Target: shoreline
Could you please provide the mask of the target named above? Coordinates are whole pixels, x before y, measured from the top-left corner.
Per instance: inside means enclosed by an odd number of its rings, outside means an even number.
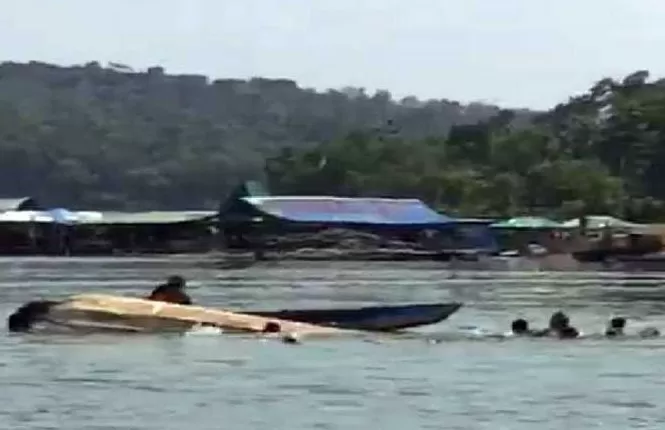
[[[1,255],[0,260],[17,260],[17,263],[36,261],[49,263],[107,261],[114,264],[140,261],[213,270],[239,270],[293,263],[319,263],[323,264],[346,263],[374,263],[378,265],[395,264],[449,271],[556,272],[665,272],[665,260],[617,262],[607,264],[591,262],[579,262],[569,254],[554,254],[533,257],[517,256],[496,256],[480,255],[476,258],[448,258],[444,254],[410,249],[357,249],[329,248],[319,249],[303,248],[298,250],[277,252],[266,251],[263,259],[257,260],[251,252],[228,251],[217,251],[190,253],[138,253],[71,255]]]

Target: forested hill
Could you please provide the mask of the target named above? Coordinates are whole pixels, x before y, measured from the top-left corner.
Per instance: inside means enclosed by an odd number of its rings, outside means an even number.
[[[139,73],[119,64],[104,68],[95,62],[79,67],[61,67],[40,63],[0,64],[0,196],[35,196],[48,203],[73,208],[126,209],[192,209],[217,207],[219,200],[243,179],[266,179],[276,193],[418,197],[449,212],[471,216],[533,214],[570,216],[584,213],[611,214],[644,221],[665,219],[665,80],[651,80],[647,71],[638,71],[620,80],[601,79],[588,90],[543,113],[503,110],[483,104],[462,105],[448,100],[422,101],[410,97],[396,102],[387,91],[370,94],[351,88],[321,92],[301,88],[287,79],[212,80],[203,76],[174,76],[157,67]]]
[[[537,117],[527,126],[515,127],[512,112],[503,112],[477,125],[454,126],[447,137],[423,139],[377,137],[370,134],[360,133],[313,148],[293,152],[285,151],[269,163],[269,172],[277,191],[293,193],[312,193],[325,190],[332,193],[407,196],[419,197],[451,212],[468,215],[512,216],[522,214],[577,216],[584,214],[612,214],[639,221],[665,221],[665,80],[650,80],[648,72],[638,71],[620,80],[602,79],[585,92]]]
[[[139,73],[124,65],[112,64],[105,68],[94,62],[82,66],[68,67],[32,62],[27,64],[7,63],[0,64],[0,196],[35,196],[49,203],[73,208],[176,209],[216,207],[220,198],[241,180],[262,178],[266,160],[288,147],[299,151],[342,140],[352,132],[361,132],[378,139],[382,136],[416,142],[429,138],[444,139],[453,124],[473,124],[492,117],[500,111],[497,107],[480,104],[463,105],[449,100],[420,101],[412,96],[396,102],[385,90],[370,95],[361,89],[350,88],[320,92],[299,87],[296,82],[285,79],[212,79],[196,75],[170,75],[158,66]],[[386,166],[362,165],[364,159],[357,159],[359,169],[382,169]],[[278,187],[295,178],[276,178]],[[377,190],[385,193],[404,191],[398,188]],[[316,190],[320,192],[335,192],[334,188]],[[530,114],[524,111],[517,118],[527,118]],[[409,175],[419,176],[421,172],[413,170]]]

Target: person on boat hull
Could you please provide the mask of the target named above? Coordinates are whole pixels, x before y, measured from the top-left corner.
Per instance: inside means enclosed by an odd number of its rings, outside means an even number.
[[[175,275],[168,278],[167,282],[156,287],[147,298],[148,300],[159,301],[175,304],[185,305],[189,305],[193,304],[191,298],[183,291],[186,286],[186,280],[181,276]]]

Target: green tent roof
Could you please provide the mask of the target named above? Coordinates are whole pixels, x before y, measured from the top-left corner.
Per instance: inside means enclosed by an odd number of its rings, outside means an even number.
[[[491,225],[492,228],[521,229],[555,229],[563,227],[561,223],[542,217],[523,216],[525,217],[516,217],[498,222]]]

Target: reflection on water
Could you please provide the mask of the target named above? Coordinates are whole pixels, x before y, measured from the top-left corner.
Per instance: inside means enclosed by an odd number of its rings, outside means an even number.
[[[665,367],[661,366],[665,343],[662,339],[587,340],[560,342],[551,340],[479,338],[474,332],[506,332],[513,317],[528,318],[534,326],[545,326],[551,312],[561,308],[568,311],[574,324],[587,333],[602,331],[608,318],[619,314],[629,317],[634,330],[651,324],[665,330],[663,273],[647,277],[615,273],[486,272],[444,272],[434,264],[358,263],[296,263],[229,271],[209,270],[181,260],[121,259],[0,259],[0,286],[2,317],[26,300],[94,291],[142,295],[169,273],[180,272],[191,280],[191,294],[200,303],[238,308],[269,308],[339,306],[426,301],[463,301],[467,305],[445,323],[419,330],[429,337],[440,339],[440,343],[426,342],[421,336],[377,336],[373,340],[339,339],[309,341],[296,346],[249,336],[192,335],[51,337],[3,335],[0,339],[0,429],[223,429],[363,429],[369,427],[385,429],[588,429],[662,428],[665,415],[659,411],[665,380]]]

